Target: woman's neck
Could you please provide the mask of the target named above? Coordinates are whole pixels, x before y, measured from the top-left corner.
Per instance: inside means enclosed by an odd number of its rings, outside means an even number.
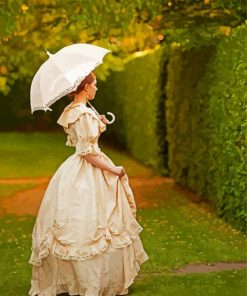
[[[76,96],[75,95],[73,102],[74,103],[84,103],[86,106],[86,102],[89,100],[83,95],[78,96],[80,95]]]

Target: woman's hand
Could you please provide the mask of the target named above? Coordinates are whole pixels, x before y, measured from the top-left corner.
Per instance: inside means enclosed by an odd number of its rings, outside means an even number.
[[[120,177],[120,178],[126,174],[125,170],[123,166],[115,166],[112,170],[112,172]]]
[[[108,124],[109,122],[109,120],[104,116],[106,115],[100,115],[100,119],[104,124]]]

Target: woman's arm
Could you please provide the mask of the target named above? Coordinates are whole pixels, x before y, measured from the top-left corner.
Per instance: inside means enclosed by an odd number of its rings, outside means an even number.
[[[106,170],[111,172],[114,174],[118,175],[120,178],[126,174],[125,170],[123,166],[117,166],[109,164],[109,163],[101,158],[100,157],[99,155],[94,155],[89,153],[84,156],[83,157],[89,162],[95,166],[103,170]]]
[[[106,161],[102,159],[99,155],[88,154],[84,156],[83,156],[86,160],[95,166],[101,169],[109,171],[114,173],[115,171],[115,166],[114,166],[110,164]]]

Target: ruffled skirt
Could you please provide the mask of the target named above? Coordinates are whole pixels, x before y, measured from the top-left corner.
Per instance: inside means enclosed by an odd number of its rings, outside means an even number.
[[[128,287],[132,284],[140,269],[140,265],[145,262],[148,258],[142,247],[139,236],[132,242],[133,243],[123,248],[115,249],[110,246],[107,251],[102,254],[83,261],[70,260],[70,261],[60,259],[50,253],[47,257],[44,258],[41,267],[33,266],[32,287],[29,292],[29,295],[33,296],[37,295],[42,296],[55,296],[60,293],[69,293],[69,295],[102,296],[128,295]]]
[[[69,295],[104,296],[127,295],[129,286],[132,284],[140,269],[141,264],[148,260],[149,258],[143,247],[139,234],[143,229],[134,217],[134,196],[129,186],[127,176],[119,178],[107,171],[103,171],[81,158],[75,153],[65,160],[55,173],[50,182],[41,203],[33,231],[32,238],[32,253],[29,262],[32,266],[31,288],[28,293],[31,296],[55,296],[61,293],[69,293]],[[101,151],[101,156],[112,164],[114,163]]]

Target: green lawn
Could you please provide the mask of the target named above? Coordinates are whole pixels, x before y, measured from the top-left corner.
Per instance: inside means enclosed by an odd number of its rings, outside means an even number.
[[[171,184],[164,184],[144,193],[151,203],[154,194],[163,200],[157,208],[138,209],[137,219],[144,229],[140,234],[144,247],[150,258],[141,268],[140,275],[130,288],[130,295],[157,296],[167,295],[172,296],[211,296],[226,295],[243,296],[245,291],[247,269],[236,271],[225,271],[199,274],[175,275],[171,273],[173,269],[181,267],[191,263],[197,263],[247,261],[247,236],[235,229],[201,204],[196,204],[185,198],[182,193],[174,191]],[[35,221],[35,217],[7,215],[0,217],[0,295],[17,296],[25,296],[30,286],[31,266],[28,262],[30,255],[32,229]],[[35,167],[34,171],[36,176],[49,176],[61,162],[69,155],[73,153],[69,148],[63,146],[64,141],[60,134],[55,136],[37,134],[33,135],[34,141],[23,149],[25,157],[23,155],[22,171],[19,171],[19,160],[14,151],[19,150],[13,148],[25,142],[26,136],[19,133],[18,137],[9,136],[11,144],[6,142],[8,136],[4,135],[5,139],[5,147],[12,147],[13,157],[10,164],[14,173],[8,168],[7,161],[0,169],[1,174],[7,169],[10,177],[35,176],[29,170],[36,157],[28,152],[31,146],[35,149],[35,155],[46,160],[44,165]],[[144,176],[150,174],[150,170],[144,167],[133,160],[126,154],[122,154],[107,147],[103,151],[114,161],[120,164],[127,163],[126,170]],[[16,185],[1,185],[2,191],[7,197],[16,190],[24,189]],[[44,143],[50,143],[51,149],[44,152]],[[162,275],[151,275],[156,272],[162,272]],[[25,163],[30,157],[32,161]],[[47,159],[52,160],[50,165]]]
[[[16,191],[19,191],[33,188],[37,186],[37,184],[30,184],[26,183],[24,184],[0,184],[0,199],[6,197],[12,196]]]
[[[174,195],[172,199],[163,208],[139,210],[139,220],[144,229],[144,243],[149,254],[153,258],[143,269],[148,271],[161,270],[167,271],[173,268],[178,268],[191,263],[225,262],[236,261],[247,261],[246,246],[246,236],[241,233],[230,226],[213,214],[206,213],[201,212],[200,208],[191,208],[188,202],[181,196]]]
[[[138,296],[210,296],[246,296],[246,283],[247,269],[244,270],[232,271],[214,272],[206,274],[192,274],[180,276],[174,276],[168,275],[160,277],[150,277],[144,280],[135,282],[130,291],[133,292],[129,295]]]
[[[8,133],[0,132],[0,153],[1,157],[0,172],[0,178],[40,177],[47,176],[52,176],[61,163],[68,157],[74,153],[75,149],[74,147],[65,146],[66,141],[66,137],[65,133],[54,132],[44,133],[40,132],[28,133],[22,133],[12,132]],[[124,152],[120,153],[111,147],[102,143],[99,139],[99,146],[103,152],[112,157],[112,159],[116,165],[122,165],[126,167],[126,170],[129,176],[138,175],[148,175],[153,174],[151,170],[141,165],[141,164],[129,157],[128,153]]]

